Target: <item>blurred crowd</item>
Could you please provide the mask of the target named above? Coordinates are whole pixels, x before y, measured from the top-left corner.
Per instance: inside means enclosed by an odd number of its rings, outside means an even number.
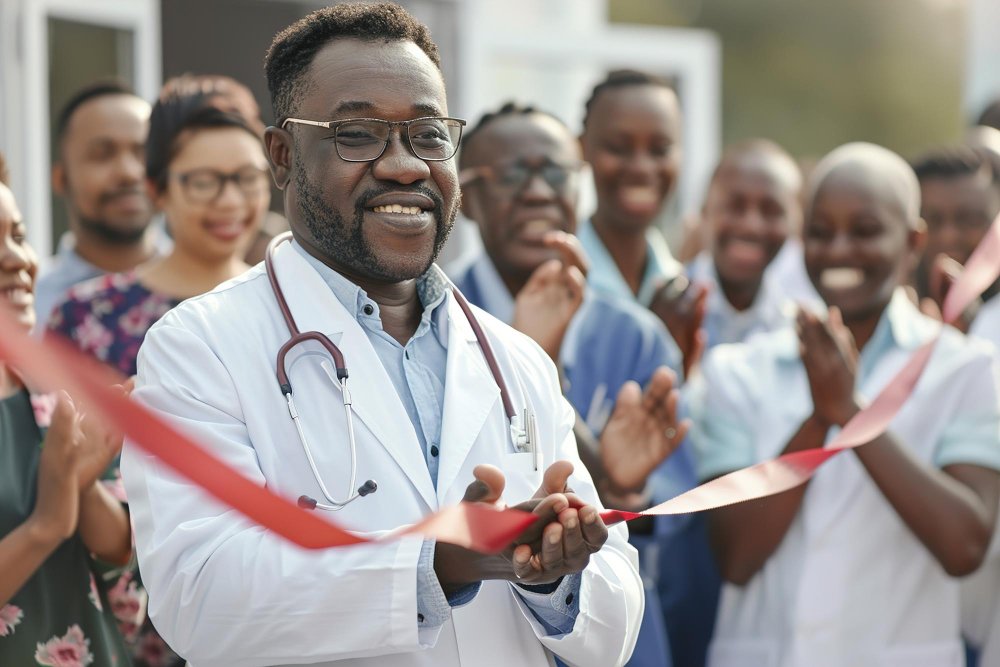
[[[884,387],[913,351],[940,332],[944,297],[1000,212],[1000,99],[986,109],[963,138],[904,157],[873,143],[848,143],[823,156],[794,156],[766,136],[727,145],[708,183],[700,211],[685,222],[684,244],[673,252],[656,226],[683,169],[682,118],[677,93],[667,81],[644,71],[609,72],[591,91],[579,135],[548,111],[530,105],[532,91],[468,124],[457,158],[463,214],[480,231],[482,251],[445,271],[471,303],[531,337],[557,365],[566,398],[577,414],[576,443],[606,507],[640,511],[712,479],[785,453],[823,446]],[[945,330],[922,381],[888,431],[860,451],[835,458],[806,486],[779,495],[701,514],[637,520],[629,524],[646,591],[645,615],[630,666],[868,665],[874,650],[886,665],[1000,665],[1000,556],[993,539],[1000,500],[1000,287],[995,284]],[[226,76],[186,75],[168,80],[152,106],[118,81],[98,81],[75,94],[57,118],[52,183],[68,214],[69,229],[43,271],[26,240],[26,226],[47,222],[22,219],[0,158],[0,277],[3,294],[25,328],[42,338],[59,337],[128,378],[136,374],[138,351],[149,328],[178,304],[236,278],[263,259],[269,239],[288,228],[271,206],[272,183],[258,104],[246,86]],[[147,598],[133,551],[117,456],[121,437],[86,416],[71,396],[36,396],[9,366],[0,375],[0,664],[21,664],[6,656],[33,656],[39,665],[184,665],[146,617]],[[592,177],[597,208],[579,210],[580,189]]]

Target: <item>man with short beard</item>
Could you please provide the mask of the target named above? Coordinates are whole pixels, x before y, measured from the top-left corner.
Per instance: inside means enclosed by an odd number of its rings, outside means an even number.
[[[144,186],[144,153],[150,106],[121,83],[99,82],[79,90],[67,103],[58,117],[55,140],[58,151],[52,174],[53,191],[65,200],[71,236],[63,239],[58,252],[38,280],[36,292],[36,309],[40,331],[53,309],[72,285],[107,273],[126,271],[151,258],[156,250],[155,230],[149,226],[153,211]]]
[[[605,525],[593,481],[580,461],[573,435],[574,413],[563,397],[554,363],[536,343],[466,302],[434,263],[461,201],[455,159],[465,121],[450,117],[438,51],[426,28],[396,4],[344,3],[313,12],[277,35],[264,62],[276,124],[264,137],[274,181],[283,192],[293,240],[272,245],[270,261],[202,296],[187,300],[151,327],[139,352],[135,399],[179,427],[248,479],[311,509],[336,511],[337,524],[376,541],[344,548],[306,550],[279,537],[177,477],[167,468],[127,443],[121,460],[151,620],[167,642],[191,663],[203,667],[310,664],[364,667],[544,667],[556,657],[575,667],[622,665],[632,653],[643,611],[642,583],[624,525]],[[388,532],[418,523],[439,508],[472,503],[480,513],[502,504],[535,514],[535,521],[497,554],[483,554],[429,535],[380,540]],[[304,345],[292,345],[294,330],[305,332]],[[521,423],[527,423],[530,444],[520,437]]]

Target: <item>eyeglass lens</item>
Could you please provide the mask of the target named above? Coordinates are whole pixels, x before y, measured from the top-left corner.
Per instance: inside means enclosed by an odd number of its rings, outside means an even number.
[[[549,163],[541,166],[533,167],[521,164],[510,165],[496,170],[498,184],[509,189],[520,191],[537,172],[552,189],[558,192],[563,192],[571,186],[576,172],[561,165]]]
[[[194,170],[181,175],[181,179],[185,193],[191,200],[204,203],[213,201],[220,197],[227,181],[233,181],[246,198],[258,196],[266,189],[267,172],[259,168],[247,167],[231,174],[227,174],[209,169]]]
[[[461,124],[452,120],[436,118],[430,118],[407,123],[405,127],[408,141],[413,152],[418,158],[435,161],[450,159],[456,153],[462,130]],[[342,159],[352,161],[367,161],[377,159],[386,147],[391,129],[390,123],[378,120],[359,120],[338,125],[335,136],[339,155]]]

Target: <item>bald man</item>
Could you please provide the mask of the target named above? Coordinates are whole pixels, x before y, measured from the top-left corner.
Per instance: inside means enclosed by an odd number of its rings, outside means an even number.
[[[787,324],[794,312],[785,291],[767,271],[792,236],[796,236],[801,226],[802,214],[800,201],[801,177],[798,167],[789,154],[773,141],[758,139],[735,144],[725,152],[712,176],[703,206],[701,228],[706,249],[687,268],[688,279],[709,286],[704,324],[708,348],[718,344],[741,342],[754,334],[773,330]],[[801,258],[801,245],[796,252]]]

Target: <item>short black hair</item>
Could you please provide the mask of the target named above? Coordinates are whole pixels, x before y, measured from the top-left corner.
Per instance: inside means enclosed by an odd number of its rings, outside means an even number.
[[[236,113],[225,111],[213,105],[214,94],[199,92],[180,92],[175,89],[168,89],[154,105],[151,113],[149,133],[146,146],[146,176],[160,192],[165,191],[170,163],[181,148],[180,138],[186,132],[203,129],[230,128],[242,129],[260,141],[259,135],[243,116]]]
[[[586,128],[593,107],[599,95],[610,89],[632,86],[648,85],[661,87],[674,92],[674,87],[670,81],[663,77],[647,72],[631,69],[620,69],[609,72],[605,79],[597,84],[593,89],[590,96],[585,104],[585,112],[582,126]]]
[[[1000,160],[990,151],[976,147],[961,144],[941,147],[924,154],[914,161],[911,165],[919,181],[930,179],[947,179],[982,174],[992,183],[994,187],[1000,189]]]
[[[514,115],[523,115],[539,114],[550,117],[566,128],[565,122],[554,114],[531,105],[523,105],[513,101],[507,101],[494,111],[489,111],[483,114],[475,125],[463,133],[462,142],[462,151],[459,155],[458,165],[461,170],[464,161],[463,156],[471,144],[472,139],[487,125],[498,118]]]
[[[9,172],[5,158],[2,152],[0,152],[0,183],[5,185],[9,185]]]
[[[976,124],[991,127],[1000,130],[1000,99],[997,99],[988,104],[979,117]]]
[[[70,121],[77,110],[89,101],[106,96],[122,95],[138,97],[132,88],[123,81],[116,79],[105,79],[90,84],[80,89],[67,101],[58,114],[55,129],[55,145],[61,144],[66,134]]]
[[[353,38],[371,42],[412,41],[421,49],[440,71],[440,58],[437,46],[431,38],[429,29],[397,4],[388,2],[373,4],[352,2],[332,6],[312,12],[283,30],[276,35],[265,57],[264,68],[275,121],[278,125],[295,111],[295,99],[303,84],[303,79],[317,52],[330,42],[340,38]]]

